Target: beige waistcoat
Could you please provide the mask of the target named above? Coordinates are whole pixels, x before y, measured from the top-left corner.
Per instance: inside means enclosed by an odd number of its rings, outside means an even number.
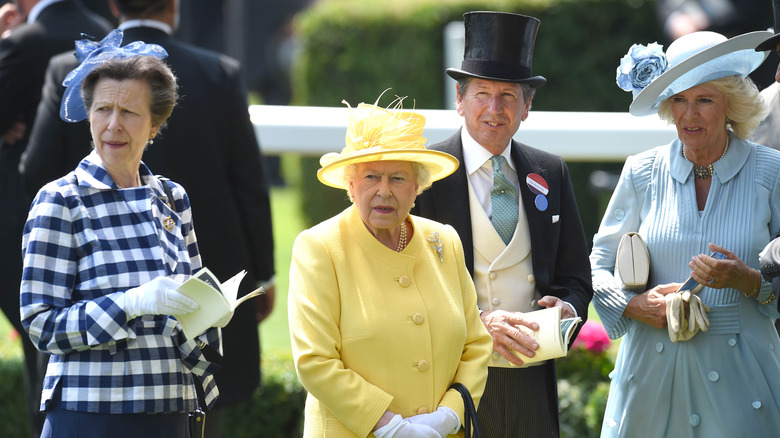
[[[470,213],[472,227],[474,258],[474,281],[478,298],[478,307],[483,311],[502,310],[516,312],[528,312],[536,309],[535,303],[541,296],[536,290],[532,263],[530,234],[523,204],[519,202],[518,223],[511,241],[506,246],[496,231],[469,183]],[[494,350],[488,366],[503,367],[516,367]]]

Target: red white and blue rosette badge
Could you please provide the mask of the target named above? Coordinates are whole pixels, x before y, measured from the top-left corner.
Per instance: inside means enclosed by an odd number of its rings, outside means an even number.
[[[155,44],[147,44],[141,41],[136,41],[120,48],[124,32],[120,29],[115,29],[99,42],[85,39],[75,41],[76,57],[81,64],[68,74],[62,84],[66,88],[61,105],[60,112],[61,119],[67,122],[78,122],[88,118],[88,112],[84,105],[80,92],[82,81],[87,75],[100,65],[109,60],[129,58],[135,56],[151,56],[161,59],[168,58],[168,53],[162,46]]]
[[[526,183],[529,188],[536,196],[534,201],[536,206],[539,211],[545,211],[548,207],[548,201],[546,197],[549,191],[548,185],[545,179],[537,173],[529,173],[526,178]]]

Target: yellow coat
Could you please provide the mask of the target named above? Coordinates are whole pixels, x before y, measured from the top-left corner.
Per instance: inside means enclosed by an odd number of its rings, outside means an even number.
[[[406,417],[435,411],[440,405],[450,407],[463,419],[463,404],[459,393],[448,388],[452,382],[464,383],[477,404],[484,390],[492,341],[480,320],[473,283],[465,265],[462,245],[453,227],[410,215],[415,232],[402,254],[389,249],[372,236],[353,205],[337,216],[301,233],[295,241],[291,266],[288,310],[293,354],[299,379],[309,393],[305,410],[305,437],[367,437],[387,409]],[[435,232],[442,245],[441,257],[428,240]]]

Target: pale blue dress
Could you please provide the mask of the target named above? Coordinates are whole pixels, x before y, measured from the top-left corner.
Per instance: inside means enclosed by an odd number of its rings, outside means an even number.
[[[712,242],[728,249],[752,268],[759,268],[759,254],[780,226],[780,152],[730,135],[730,146],[725,156],[715,163],[709,196],[703,211],[698,211],[691,163],[683,158],[679,140],[628,158],[599,230],[595,237],[591,260],[594,291],[593,303],[612,340],[623,337],[611,379],[610,392],[601,433],[601,437],[780,437],[780,340],[773,324],[778,315],[775,301],[760,305],[771,296],[771,283],[763,282],[758,299],[746,298],[739,290],[704,288],[699,295],[710,308],[710,331],[697,333],[690,341],[671,343],[667,329],[660,330],[622,316],[627,303],[635,294],[620,288],[613,276],[616,249],[622,234],[631,231],[638,231],[648,244],[652,265],[649,289],[658,284],[686,281],[692,270],[687,265],[694,255],[709,253],[708,243]]]

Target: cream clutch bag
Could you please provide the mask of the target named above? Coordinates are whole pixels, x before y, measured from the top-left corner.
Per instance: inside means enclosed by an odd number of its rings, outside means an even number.
[[[630,232],[623,235],[618,246],[615,267],[614,275],[617,280],[622,283],[624,289],[640,292],[644,292],[646,286],[648,281],[651,264],[648,250],[644,241],[638,233],[634,232]]]

